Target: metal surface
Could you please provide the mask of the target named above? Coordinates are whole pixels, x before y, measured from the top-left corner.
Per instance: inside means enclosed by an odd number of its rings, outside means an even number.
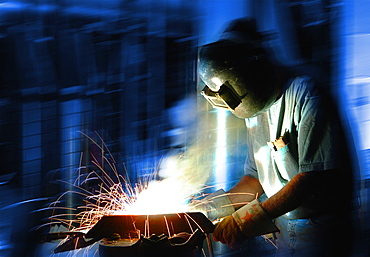
[[[104,238],[100,237],[98,237],[90,239],[91,240],[86,240],[84,235],[74,235],[67,238],[67,239],[64,243],[60,245],[55,249],[54,248],[54,253],[58,253],[68,251],[83,248],[92,245],[97,242]]]
[[[172,256],[181,257],[198,257],[202,256],[202,252],[203,242],[206,236],[199,228],[192,234],[184,232],[178,234],[172,237],[168,237],[162,233],[160,236],[154,234],[149,237],[142,237],[138,240],[134,240],[122,239],[110,241],[108,240],[104,240],[100,243],[99,250],[99,255],[102,257],[119,257],[123,256],[128,257],[174,257]]]
[[[188,213],[161,214],[153,215],[117,215],[103,216],[86,234],[78,232],[51,233],[46,236],[49,240],[59,238],[67,237],[65,242],[58,246],[53,253],[58,253],[86,247],[104,239],[101,243],[102,252],[107,256],[115,256],[123,253],[136,255],[138,251],[142,252],[141,256],[147,256],[146,251],[155,251],[157,250],[163,254],[167,253],[172,254],[176,252],[178,256],[182,256],[179,252],[186,254],[183,256],[190,256],[194,249],[201,249],[203,241],[207,234],[213,232],[214,224],[203,214],[199,212],[192,212]]]
[[[122,236],[133,231],[139,230],[141,234],[147,235],[156,234],[158,235],[163,234],[174,234],[184,232],[192,233],[198,228],[205,233],[212,233],[214,228],[213,223],[203,214],[199,212],[191,212],[189,213],[159,214],[155,215],[115,215],[102,217],[96,225],[87,232],[86,237],[90,238],[101,237],[110,237],[113,233],[117,233]]]

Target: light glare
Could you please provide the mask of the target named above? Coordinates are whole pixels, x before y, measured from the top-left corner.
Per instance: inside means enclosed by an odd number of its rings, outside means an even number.
[[[214,77],[210,80],[217,86],[217,90],[215,91],[218,91],[222,85],[223,84],[219,78],[215,77]]]

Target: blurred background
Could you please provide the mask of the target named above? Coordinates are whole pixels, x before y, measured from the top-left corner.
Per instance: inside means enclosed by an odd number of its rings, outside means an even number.
[[[312,65],[328,78],[328,86],[335,98],[350,138],[353,156],[356,161],[361,200],[361,224],[365,232],[360,238],[367,240],[370,227],[368,220],[370,176],[370,72],[368,68],[370,53],[367,48],[370,43],[369,1],[335,0],[105,0],[30,0],[0,1],[0,256],[51,256],[35,253],[34,249],[38,242],[32,231],[44,221],[48,214],[37,210],[44,207],[54,197],[72,188],[58,181],[75,181],[78,167],[91,165],[90,153],[103,156],[107,154],[94,144],[91,139],[107,146],[110,155],[114,156],[119,172],[128,176],[133,184],[149,176],[159,168],[162,158],[185,151],[188,147],[199,143],[208,154],[197,164],[211,170],[207,184],[215,188],[229,189],[242,175],[245,155],[244,122],[228,113],[214,110],[199,94],[200,85],[196,71],[198,46],[217,40],[228,22],[239,17],[256,17],[259,30],[270,35],[270,42],[280,62],[291,65],[306,63]]]

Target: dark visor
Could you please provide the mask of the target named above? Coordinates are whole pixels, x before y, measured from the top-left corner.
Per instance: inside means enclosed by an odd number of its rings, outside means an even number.
[[[231,86],[226,86],[224,83],[217,92],[213,91],[206,85],[203,89],[201,93],[211,104],[213,107],[218,108],[232,109],[233,110],[243,101],[241,101],[245,96],[246,94],[242,96],[240,96],[235,92]]]

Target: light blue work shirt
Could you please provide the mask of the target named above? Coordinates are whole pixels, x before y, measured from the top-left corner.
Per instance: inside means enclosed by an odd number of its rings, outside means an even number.
[[[330,113],[326,111],[325,104],[321,95],[314,89],[313,84],[308,77],[297,77],[289,83],[283,92],[282,96],[273,104],[269,110],[256,117],[246,119],[247,135],[247,156],[245,164],[245,174],[254,178],[258,178],[264,190],[267,197],[274,195],[298,173],[312,171],[316,172],[337,168],[339,140],[338,135],[338,127]],[[269,147],[267,141],[274,141],[282,135],[287,145],[276,151]],[[317,196],[313,201],[320,201],[321,197]],[[330,199],[331,195],[326,195],[326,199]],[[311,214],[304,213],[304,217]],[[334,195],[331,197],[338,197]]]
[[[339,256],[332,253],[337,251],[338,242],[345,257],[351,247],[348,241],[351,237],[349,232],[348,236],[341,235],[341,231],[349,231],[349,220],[346,213],[341,208],[347,206],[343,198],[352,181],[344,179],[351,171],[345,164],[344,158],[338,157],[345,153],[341,147],[345,147],[343,135],[336,116],[329,101],[315,89],[314,85],[308,77],[298,77],[291,81],[284,90],[281,97],[271,107],[268,111],[254,118],[246,119],[248,153],[245,164],[245,174],[259,179],[267,197],[274,195],[296,175],[303,172],[320,172],[326,170],[335,169],[337,175],[323,188],[319,190],[303,204],[294,210],[276,219],[275,223],[281,233],[275,233],[277,249],[276,256],[281,257],[291,256],[304,257]],[[276,151],[267,144],[268,141],[274,141],[282,135],[286,145]],[[340,242],[348,242],[344,244]]]

